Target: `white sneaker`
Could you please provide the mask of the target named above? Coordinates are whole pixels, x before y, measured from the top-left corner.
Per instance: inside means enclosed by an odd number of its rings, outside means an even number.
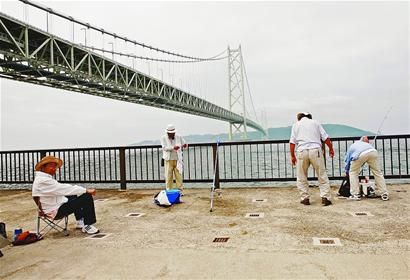
[[[381,195],[381,199],[384,201],[388,201],[389,199],[389,194],[388,193],[384,193]]]
[[[91,234],[95,234],[99,232],[99,231],[95,226],[91,225],[86,225],[82,228],[82,232],[84,233]]]
[[[182,189],[178,189],[180,194],[180,196],[184,196],[184,190]]]
[[[76,225],[76,229],[81,229],[85,226],[84,223],[84,219],[82,218],[79,220],[77,220]]]
[[[361,200],[361,197],[357,195],[352,195],[348,197],[348,200],[359,201]]]

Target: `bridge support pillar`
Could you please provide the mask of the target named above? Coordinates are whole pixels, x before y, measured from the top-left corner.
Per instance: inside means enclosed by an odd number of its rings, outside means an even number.
[[[228,69],[229,91],[229,110],[233,112],[237,113],[243,117],[243,123],[230,123],[229,128],[229,139],[232,140],[234,139],[235,135],[240,135],[240,138],[247,139],[247,131],[245,99],[244,88],[244,76],[243,61],[241,49],[240,45],[238,49],[231,49],[228,46]]]

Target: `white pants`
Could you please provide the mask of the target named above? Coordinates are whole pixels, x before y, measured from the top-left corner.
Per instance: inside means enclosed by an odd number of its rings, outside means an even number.
[[[330,186],[329,181],[324,163],[324,159],[322,149],[318,148],[316,149],[304,150],[300,152],[297,152],[297,162],[296,166],[297,178],[297,187],[300,193],[301,200],[309,197],[308,191],[309,185],[307,178],[310,165],[312,165],[315,170],[319,182],[320,194],[322,198],[324,197],[330,200],[331,199]]]
[[[369,166],[372,173],[375,178],[376,186],[376,190],[380,190],[381,194],[388,193],[383,175],[379,167],[378,162],[378,154],[377,151],[367,153],[360,155],[358,159],[351,162],[349,173],[350,183],[350,189],[351,195],[359,195],[359,176],[360,170],[363,164],[367,163]]]

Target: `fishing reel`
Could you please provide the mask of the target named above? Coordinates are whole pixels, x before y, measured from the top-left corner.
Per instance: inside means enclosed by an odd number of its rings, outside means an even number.
[[[371,198],[375,198],[376,197],[375,186],[373,182],[370,182],[368,177],[365,177],[365,179],[361,180],[360,185],[360,195],[363,197]]]

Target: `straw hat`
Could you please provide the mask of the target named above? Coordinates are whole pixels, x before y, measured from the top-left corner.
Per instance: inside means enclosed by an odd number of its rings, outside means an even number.
[[[170,124],[169,124],[166,129],[165,132],[168,133],[176,133],[176,130],[174,125]]]
[[[40,171],[41,167],[46,164],[48,163],[52,163],[53,162],[57,164],[57,168],[59,168],[63,165],[63,161],[60,159],[53,156],[45,156],[36,164],[35,169],[36,171]]]

